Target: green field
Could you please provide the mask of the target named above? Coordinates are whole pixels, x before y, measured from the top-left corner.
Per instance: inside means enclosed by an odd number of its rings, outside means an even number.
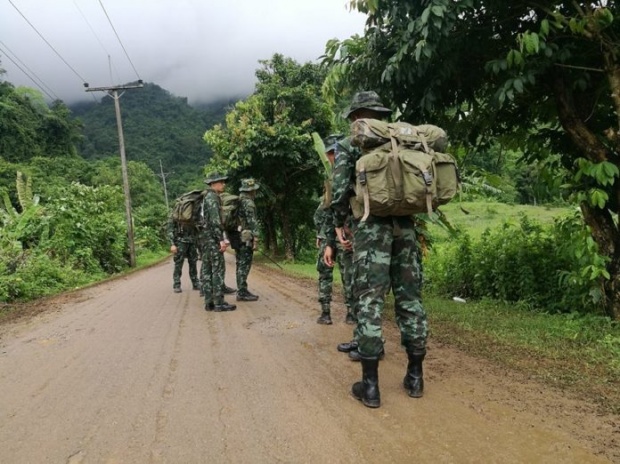
[[[491,202],[461,202],[457,200],[439,208],[450,224],[455,228],[468,232],[473,238],[477,238],[488,228],[492,229],[499,226],[508,221],[517,224],[521,216],[525,215],[542,224],[552,224],[554,219],[571,213],[574,209],[567,207],[557,207],[522,205],[513,205]],[[445,229],[431,224],[429,230],[435,239],[441,240],[448,237],[448,233]]]

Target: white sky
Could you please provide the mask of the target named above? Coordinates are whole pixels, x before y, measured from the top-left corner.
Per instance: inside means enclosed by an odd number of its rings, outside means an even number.
[[[348,0],[47,0],[0,0],[0,66],[8,72],[0,78],[15,84],[38,88],[9,58],[13,58],[25,71],[31,70],[45,84],[44,89],[68,103],[93,98],[83,89],[81,77],[93,88],[136,81],[138,77],[122,49],[104,12],[103,5],[141,80],[157,84],[177,96],[188,97],[191,103],[249,94],[253,91],[258,60],[269,59],[278,52],[299,62],[316,61],[324,52],[326,42],[332,38],[345,39],[355,34],[363,34],[365,15],[347,9]],[[70,66],[64,63],[19,13],[17,8]]]

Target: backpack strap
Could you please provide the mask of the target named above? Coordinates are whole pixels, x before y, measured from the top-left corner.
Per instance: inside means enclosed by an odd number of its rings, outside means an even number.
[[[426,186],[426,201],[427,211],[429,215],[433,212],[432,199],[432,193],[430,187],[432,184],[432,174],[427,171],[423,171],[423,175]],[[423,149],[425,153],[432,154],[433,150],[429,148],[426,138],[417,128],[415,128],[416,134],[419,138],[421,142]]]
[[[394,200],[399,201],[402,199],[403,186],[402,185],[402,170],[400,160],[398,154],[398,141],[395,136],[396,132],[394,128],[390,127],[390,134],[391,150],[389,154],[389,162],[393,180],[394,180],[394,189],[396,197]]]
[[[370,204],[368,188],[366,176],[366,172],[365,168],[362,163],[360,168],[359,178],[362,189],[364,208],[364,212],[362,217],[360,221],[366,221],[370,213]]]

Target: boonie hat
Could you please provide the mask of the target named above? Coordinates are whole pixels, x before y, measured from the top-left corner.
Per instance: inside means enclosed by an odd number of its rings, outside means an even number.
[[[355,94],[348,109],[342,113],[343,118],[348,118],[350,114],[359,109],[367,109],[382,113],[386,113],[388,114],[393,113],[391,109],[385,107],[381,101],[377,93],[373,91],[363,91]]]
[[[227,175],[217,171],[214,172],[208,175],[204,182],[207,184],[211,184],[215,182],[222,181],[224,181],[228,179]]]
[[[239,191],[244,192],[248,192],[257,190],[260,187],[258,183],[253,178],[250,178],[246,179],[242,179],[241,184],[241,188],[240,186]]]

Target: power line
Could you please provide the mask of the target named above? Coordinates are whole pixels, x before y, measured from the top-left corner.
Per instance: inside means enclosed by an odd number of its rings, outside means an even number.
[[[61,100],[53,91],[50,87],[46,85],[44,81],[35,74],[26,64],[21,61],[13,51],[0,40],[0,49],[7,58],[31,80],[35,83],[35,85],[51,99],[54,100]],[[15,60],[17,60],[28,72],[24,71],[22,68]],[[15,58],[14,61],[9,54],[9,53]],[[6,50],[2,50],[3,46]],[[39,82],[35,81],[35,77]]]
[[[102,2],[102,0],[98,0],[107,18],[109,23],[117,38],[126,56],[138,78],[139,82],[140,81],[142,80],[139,75],[122,42],[109,16]]]
[[[110,84],[113,80],[112,73],[112,67],[116,74],[117,80],[121,81],[120,80],[119,74],[117,69],[112,63],[111,59],[111,55],[108,51],[104,45],[102,41],[84,14],[75,0],[73,0],[73,3],[76,8],[91,31],[93,35],[96,39],[106,54],[108,58],[108,62],[110,69]]]
[[[23,18],[33,29],[41,38],[54,52],[81,81],[82,83],[86,83],[86,81],[60,54],[45,38],[17,7],[12,0],[8,0],[9,2],[15,9]]]

